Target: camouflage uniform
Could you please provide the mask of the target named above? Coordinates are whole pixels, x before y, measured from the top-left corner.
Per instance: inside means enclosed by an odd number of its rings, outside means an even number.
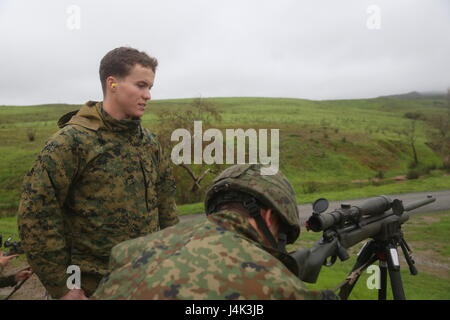
[[[160,145],[155,136],[142,126],[139,120],[115,120],[103,110],[102,103],[89,102],[77,112],[72,112],[62,117],[57,124],[61,129],[47,142],[30,172],[25,177],[18,216],[19,232],[29,263],[53,298],[58,298],[67,292],[66,281],[67,277],[66,270],[69,265],[79,265],[81,270],[81,285],[88,295],[92,293],[103,275],[107,273],[110,251],[113,246],[123,241],[145,235],[173,225],[178,222],[174,197],[175,189],[169,158],[163,155]]]
[[[92,297],[96,299],[265,299],[322,299],[322,292],[307,290],[299,279],[294,276],[296,264],[288,254],[283,254],[262,245],[262,240],[254,228],[238,213],[228,210],[222,210],[208,216],[208,218],[200,217],[193,221],[182,223],[154,234],[124,242],[113,248],[110,262],[111,274],[105,277]]]

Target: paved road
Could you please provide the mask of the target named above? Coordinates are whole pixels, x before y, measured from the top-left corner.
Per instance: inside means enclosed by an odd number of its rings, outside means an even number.
[[[438,211],[446,210],[450,210],[450,190],[443,190],[445,191],[423,192],[412,193],[402,194],[388,194],[387,196],[393,199],[397,199],[402,200],[404,204],[407,204],[418,200],[425,199],[429,194],[435,197],[436,201],[423,207],[410,211],[411,214],[418,213]],[[359,205],[369,198],[365,198],[363,199],[358,199],[346,200],[330,202],[329,209],[326,211],[328,212],[333,209],[339,208],[342,203],[353,205]],[[312,212],[312,203],[305,204],[299,205],[300,219],[302,224],[308,219]],[[191,219],[199,215],[195,214],[187,215],[180,217],[180,220],[183,221]]]

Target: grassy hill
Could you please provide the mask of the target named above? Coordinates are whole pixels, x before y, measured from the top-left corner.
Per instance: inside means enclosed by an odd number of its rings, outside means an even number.
[[[222,113],[222,122],[211,124],[218,129],[233,128],[280,129],[280,167],[292,182],[301,202],[310,201],[319,196],[326,196],[333,200],[393,192],[426,191],[450,188],[450,178],[438,169],[442,164],[441,159],[427,146],[426,129],[423,121],[418,120],[416,127],[416,143],[422,176],[420,180],[396,182],[395,177],[406,175],[413,158],[405,133],[412,120],[405,117],[405,113],[420,113],[426,116],[442,113],[446,104],[445,99],[402,99],[384,98],[351,100],[319,101],[279,98],[206,98]],[[13,215],[17,208],[23,176],[28,171],[45,142],[57,129],[56,123],[59,117],[68,112],[78,109],[80,105],[41,105],[24,107],[10,106],[0,106],[0,215]],[[143,119],[143,125],[157,132],[160,124],[156,115],[156,110],[183,110],[191,105],[192,99],[158,100],[150,102],[150,107]],[[201,204],[180,206],[180,212],[185,213],[201,211]],[[178,198],[186,190],[178,187]],[[212,179],[212,175],[205,180],[206,185]],[[201,195],[193,200],[198,201]],[[30,136],[35,138],[30,142]]]

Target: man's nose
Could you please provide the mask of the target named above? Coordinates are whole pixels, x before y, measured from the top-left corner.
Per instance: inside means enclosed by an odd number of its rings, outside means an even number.
[[[143,97],[145,100],[150,100],[151,99],[151,95],[150,91],[146,91]]]

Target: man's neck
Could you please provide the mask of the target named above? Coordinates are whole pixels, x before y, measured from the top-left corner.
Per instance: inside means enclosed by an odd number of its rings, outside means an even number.
[[[123,113],[119,111],[116,111],[119,109],[116,103],[112,100],[107,97],[105,97],[103,103],[103,107],[104,111],[108,113],[111,117],[117,120],[123,120],[127,119],[126,115]]]

